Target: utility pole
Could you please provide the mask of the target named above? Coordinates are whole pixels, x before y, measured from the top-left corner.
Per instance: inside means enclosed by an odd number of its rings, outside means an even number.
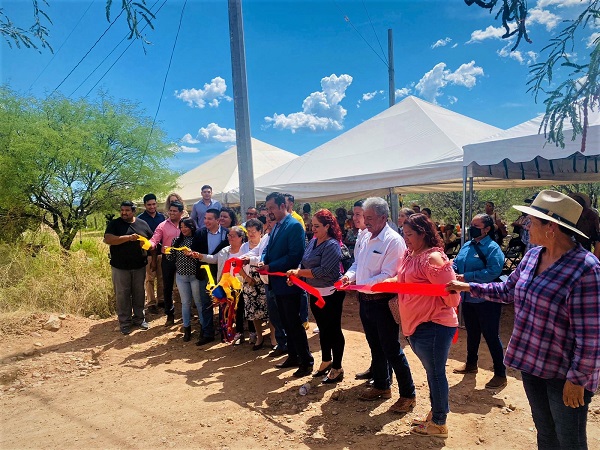
[[[395,74],[394,69],[393,44],[393,34],[392,29],[388,29],[388,66],[389,88],[389,107],[395,106],[395,82],[394,78]],[[392,188],[390,188],[391,217],[391,220],[396,224],[399,214],[399,199],[398,194],[394,193]]]
[[[241,0],[228,0],[230,39],[234,104],[234,109],[239,182],[240,201],[242,214],[251,206],[255,206],[256,202],[255,197],[253,164],[252,155],[247,82],[246,71],[245,50],[242,13]]]

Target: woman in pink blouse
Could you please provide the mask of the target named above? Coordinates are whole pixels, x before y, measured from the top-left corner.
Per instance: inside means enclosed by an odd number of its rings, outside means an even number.
[[[452,294],[444,297],[438,296],[399,294],[399,309],[403,334],[408,337],[411,347],[422,363],[426,371],[430,392],[431,410],[424,420],[413,420],[411,433],[423,436],[447,437],[448,433],[446,418],[449,411],[448,395],[449,391],[445,368],[452,340],[458,325],[458,321],[455,309],[461,300],[458,294]],[[407,218],[403,227],[407,250],[400,260],[397,281],[403,283],[444,284],[456,278],[450,262],[444,252],[443,243],[433,222],[423,214],[414,214]]]

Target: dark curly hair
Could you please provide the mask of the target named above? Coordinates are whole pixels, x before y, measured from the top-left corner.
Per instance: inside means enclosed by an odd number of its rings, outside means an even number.
[[[443,240],[437,231],[435,224],[424,214],[420,213],[415,213],[407,218],[404,223],[404,227],[408,226],[418,234],[423,235],[425,244],[428,248],[439,247],[443,248],[444,246]]]
[[[196,222],[192,219],[191,218],[187,218],[180,221],[179,226],[180,230],[181,230],[181,226],[184,225],[191,230],[191,235],[194,236],[197,230]],[[175,247],[179,247],[183,241],[185,237],[181,231],[177,238],[172,245]]]
[[[321,209],[315,213],[313,217],[317,219],[323,226],[329,225],[328,235],[338,241],[342,241],[342,233],[339,225],[337,220],[329,210],[325,209]]]

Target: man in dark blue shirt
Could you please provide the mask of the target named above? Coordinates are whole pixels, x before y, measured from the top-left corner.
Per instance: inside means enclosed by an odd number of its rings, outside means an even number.
[[[149,256],[153,259],[153,264],[149,262],[146,267],[145,286],[145,290],[146,298],[145,307],[149,313],[156,314],[160,313],[157,306],[164,305],[163,285],[161,265],[162,254],[159,248],[158,251],[153,250]],[[145,211],[136,217],[146,222],[153,233],[158,225],[162,222],[166,220],[164,215],[157,210],[157,199],[154,193],[148,193],[143,198]],[[155,271],[151,270],[153,266],[157,269]],[[156,282],[156,295],[155,292],[155,280]]]

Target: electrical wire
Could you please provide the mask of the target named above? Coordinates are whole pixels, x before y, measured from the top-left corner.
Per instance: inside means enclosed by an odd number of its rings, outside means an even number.
[[[68,97],[72,97],[81,87],[100,67],[117,49],[129,36],[129,33],[126,33],[119,43],[114,46],[113,48],[92,71],[71,93]],[[155,16],[162,7],[167,2],[165,0],[156,12],[153,13]],[[148,26],[147,22],[140,31],[141,33]],[[159,1],[157,0],[150,8],[150,9],[154,8]],[[106,75],[106,71],[102,78]],[[93,86],[95,87],[98,83]]]
[[[181,11],[180,18],[177,31],[168,64],[164,79],[160,97],[156,112],[153,120],[147,143],[146,148],[142,157],[142,162],[149,145],[151,136],[155,127],[156,121],[161,105],[165,89],[168,76],[171,66],[173,58],[184,15],[185,8],[188,0],[185,0]]]
[[[126,9],[122,9],[118,16],[113,20],[107,28],[91,47],[79,61],[75,66],[59,84],[50,94],[50,96],[59,89],[62,85],[77,68],[95,47],[117,21]]]
[[[90,89],[85,95],[84,98],[88,97],[89,95],[100,82],[110,71],[133,44],[136,40],[132,40],[129,44],[121,53],[117,58],[102,75]],[[156,15],[162,8],[166,4],[167,0],[164,0],[161,5],[154,14]],[[147,23],[141,30],[142,32],[148,25]],[[100,64],[101,64],[108,58],[109,54]],[[122,41],[113,49],[114,51]],[[112,50],[111,52],[112,55]],[[85,81],[88,79],[84,80]]]
[[[339,10],[344,17],[345,21],[349,23],[351,26],[361,38],[367,45],[384,64],[389,70],[389,65],[387,61],[376,51],[355,26],[344,12],[339,5],[336,0],[332,0]]]
[[[34,85],[39,79],[54,60],[65,44],[69,39],[75,30],[79,25],[93,4],[95,0],[92,0],[85,11],[76,24],[69,34],[62,43],[58,49],[53,55],[49,62],[45,66],[35,79],[30,85],[29,90],[31,90]]]
[[[383,56],[389,66],[389,61],[388,61],[381,43],[379,39],[375,29],[368,11],[365,3],[364,0],[361,0],[367,16],[371,25],[371,27],[376,38],[380,48]]]

